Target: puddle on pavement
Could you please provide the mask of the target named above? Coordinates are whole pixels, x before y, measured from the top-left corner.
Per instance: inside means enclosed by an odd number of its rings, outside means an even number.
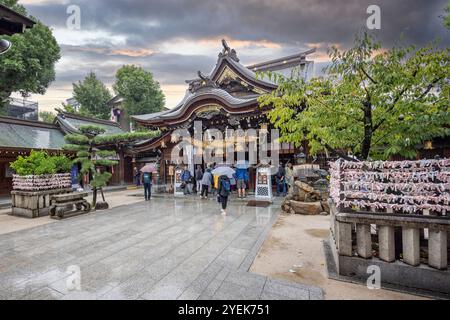
[[[319,238],[326,239],[329,237],[329,230],[327,229],[306,229],[305,232],[309,235]]]

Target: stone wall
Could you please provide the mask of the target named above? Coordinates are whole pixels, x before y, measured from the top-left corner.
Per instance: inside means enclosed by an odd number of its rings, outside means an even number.
[[[35,218],[43,216],[48,215],[51,203],[50,199],[52,195],[66,193],[73,191],[71,188],[61,188],[59,189],[48,190],[40,191],[24,191],[14,190],[11,192],[12,208],[11,214],[14,215],[21,216],[29,218]]]

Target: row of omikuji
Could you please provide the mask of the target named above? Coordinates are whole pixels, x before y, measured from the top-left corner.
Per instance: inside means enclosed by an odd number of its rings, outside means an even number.
[[[358,180],[364,182],[369,181],[388,182],[399,182],[408,183],[425,182],[446,183],[450,183],[450,170],[446,171],[434,171],[412,172],[401,172],[393,171],[387,172],[365,171],[350,170],[348,171],[345,170],[340,172],[341,177],[345,180],[357,181]]]
[[[429,203],[436,204],[450,205],[450,194],[442,194],[437,196],[429,195],[402,195],[388,194],[383,192],[381,193],[373,193],[357,192],[341,191],[341,195],[344,195],[344,198],[348,200],[351,199],[365,199],[373,201],[385,202],[389,203],[408,204],[412,205],[415,204],[425,204]]]
[[[66,188],[70,188],[72,183],[70,174],[56,174],[52,175],[35,175],[23,176],[13,175],[13,190],[36,191],[53,189]]]
[[[421,194],[428,191],[432,191],[436,193],[442,193],[449,192],[450,188],[450,183],[428,183],[422,182],[412,183],[414,182],[406,183],[394,183],[372,182],[348,181],[340,182],[343,187],[342,191],[346,191],[381,192],[398,192],[407,193],[408,195]]]
[[[345,169],[373,170],[386,169],[404,169],[424,168],[428,168],[436,170],[443,169],[450,169],[450,159],[446,158],[437,160],[431,159],[418,160],[414,161],[409,160],[401,161],[370,161],[356,162],[339,160],[334,162],[330,162],[330,167]]]
[[[330,164],[330,195],[337,206],[364,208],[382,210],[390,209],[407,213],[413,213],[418,211],[429,210],[443,214],[450,211],[450,160],[445,158],[440,160],[398,161],[351,162],[339,160]]]
[[[413,213],[422,212],[425,210],[432,212],[439,212],[442,216],[446,216],[446,212],[450,212],[450,206],[425,203],[426,204],[402,204],[379,202],[374,202],[363,200],[345,200],[343,201],[339,201],[337,205],[342,205],[347,208],[352,208],[352,207],[372,209],[380,210],[384,211],[388,209],[395,211],[402,211],[405,213]]]

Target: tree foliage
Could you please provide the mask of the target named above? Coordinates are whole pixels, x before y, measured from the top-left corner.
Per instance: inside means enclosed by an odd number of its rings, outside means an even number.
[[[101,119],[110,119],[110,108],[108,105],[109,100],[112,98],[111,94],[104,84],[98,79],[94,72],[90,72],[83,81],[79,81],[73,84],[73,96],[80,105],[79,109],[79,113],[85,116],[89,116]]]
[[[65,112],[74,114],[78,113],[77,109],[72,104],[68,103],[67,103],[62,102],[61,104],[62,108],[61,110]]]
[[[39,117],[41,121],[48,123],[53,123],[54,120],[56,116],[53,112],[47,111],[43,111],[39,112]]]
[[[341,52],[335,47],[330,50],[331,64],[324,70],[325,77],[314,78],[307,82],[298,77],[287,78],[279,75],[275,79],[280,86],[273,93],[262,96],[259,100],[261,106],[274,106],[268,114],[269,119],[281,132],[283,141],[299,144],[306,139],[313,153],[325,150],[335,151],[344,156],[347,150],[361,159],[374,158],[387,158],[392,155],[401,155],[407,157],[415,157],[419,146],[425,141],[437,137],[448,136],[450,132],[449,93],[449,49],[438,49],[435,43],[419,49],[412,46],[400,47],[385,50],[367,34],[356,36],[354,48]]]
[[[86,125],[78,127],[79,133],[66,135],[65,138],[67,144],[62,147],[77,154],[74,163],[79,163],[81,166],[80,174],[91,174],[93,178],[91,184],[94,192],[93,201],[93,206],[95,206],[97,197],[97,189],[104,187],[111,177],[110,173],[105,171],[101,172],[101,167],[108,167],[117,164],[117,161],[110,159],[116,156],[118,149],[121,147],[139,140],[148,139],[156,136],[160,133],[156,131],[144,133],[130,133],[105,135],[105,129],[92,125]]]
[[[12,43],[11,49],[4,54],[0,55],[0,114],[4,114],[7,104],[7,100],[13,92],[20,92],[24,97],[31,93],[40,94],[44,94],[49,85],[55,78],[55,64],[60,58],[60,49],[50,29],[39,21],[32,28],[27,30],[22,34],[17,34],[3,37]],[[0,4],[5,5],[22,14],[27,15],[25,8],[17,3],[17,0],[0,0]]]
[[[71,160],[64,155],[56,156],[50,156],[44,151],[40,151],[32,150],[29,156],[19,156],[15,161],[10,164],[12,169],[14,169],[17,174],[22,176],[31,175],[39,175],[61,173],[69,173],[71,166]]]
[[[152,73],[146,71],[140,67],[132,65],[125,65],[116,72],[116,81],[113,87],[116,94],[120,95],[124,100],[124,106],[125,110],[128,115],[136,115],[156,112],[161,111],[164,106],[165,98],[158,82],[154,80]]]

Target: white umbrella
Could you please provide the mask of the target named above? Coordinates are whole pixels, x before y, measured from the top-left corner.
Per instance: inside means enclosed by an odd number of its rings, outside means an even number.
[[[233,178],[233,174],[235,174],[235,170],[227,166],[222,166],[215,168],[212,172],[213,175],[219,175],[217,176],[225,175],[229,177],[227,178]]]
[[[245,160],[238,160],[236,163],[236,168],[239,169],[248,169],[250,166],[249,161]]]

